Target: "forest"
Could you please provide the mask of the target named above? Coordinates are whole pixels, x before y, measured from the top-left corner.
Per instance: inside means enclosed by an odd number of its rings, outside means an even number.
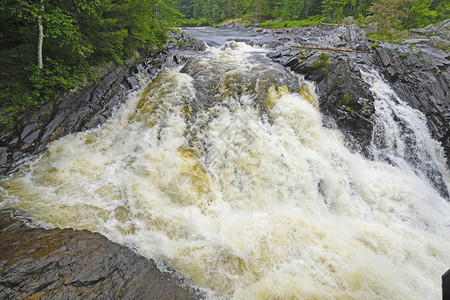
[[[337,22],[344,17],[351,16],[362,21],[368,17],[369,22],[372,16],[373,22],[382,21],[398,29],[405,29],[424,26],[432,22],[448,18],[450,13],[450,3],[445,0],[320,0],[175,0],[175,8],[184,15],[186,24],[201,24],[206,25],[220,22],[227,19],[241,17],[248,20],[256,20],[261,21],[274,20],[283,21],[288,27],[290,21],[310,19],[313,24],[315,20],[330,22]]]
[[[286,27],[318,24],[322,22],[339,22],[343,17],[352,16],[357,20],[376,23],[380,31],[380,38],[387,37],[386,33],[392,29],[403,30],[414,27],[419,27],[448,18],[450,13],[450,2],[445,0],[228,0],[177,0],[173,2],[165,0],[4,0],[0,5],[0,18],[2,22],[0,29],[0,59],[2,67],[0,74],[0,125],[10,125],[12,116],[23,110],[40,104],[75,86],[84,81],[95,80],[96,73],[95,68],[109,61],[120,63],[134,55],[137,51],[157,49],[163,45],[167,38],[166,32],[174,26],[201,25],[212,25],[231,18],[243,18],[243,20],[271,27]]]
[[[173,21],[181,16],[168,1],[162,0],[37,0],[3,0],[0,5],[0,18],[2,22],[0,29],[0,60],[2,68],[0,74],[0,107],[1,111],[0,124],[6,125],[12,122],[10,116],[27,108],[35,106],[55,97],[60,93],[74,87],[80,82],[95,79],[95,68],[111,60],[120,63],[136,54],[136,50],[150,50],[159,48],[167,40],[166,31],[174,25]]]

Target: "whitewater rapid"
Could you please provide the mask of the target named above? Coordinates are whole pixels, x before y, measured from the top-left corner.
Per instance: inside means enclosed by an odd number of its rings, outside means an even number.
[[[450,206],[420,172],[422,165],[414,167],[407,163],[400,146],[373,149],[375,158],[382,151],[397,158],[398,163],[389,164],[380,159],[369,160],[347,149],[339,132],[323,126],[313,85],[264,57],[267,50],[230,41],[220,49],[208,48],[203,55],[191,57],[184,66],[164,70],[143,89],[133,94],[125,105],[101,128],[64,137],[52,143],[44,154],[23,165],[21,171],[0,181],[1,207],[16,207],[26,211],[35,221],[50,227],[69,227],[99,232],[116,242],[129,245],[143,255],[156,261],[159,267],[173,269],[191,285],[200,289],[209,299],[440,299],[440,276],[448,269],[450,261]],[[423,121],[417,128],[425,142],[416,144],[443,174],[447,187],[449,178],[440,147],[430,136]],[[403,134],[386,125],[381,112],[379,118],[385,144]],[[376,91],[381,79],[367,72],[365,76]],[[380,106],[391,98],[380,95]]]

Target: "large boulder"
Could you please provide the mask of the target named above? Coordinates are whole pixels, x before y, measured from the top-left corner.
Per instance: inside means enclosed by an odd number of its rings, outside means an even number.
[[[174,278],[168,273],[162,273],[153,262],[137,254],[130,249],[112,242],[100,234],[84,230],[60,229],[46,229],[36,226],[29,220],[19,215],[14,210],[1,210],[0,215],[0,299],[197,299],[202,297],[197,293],[182,286],[182,282]]]

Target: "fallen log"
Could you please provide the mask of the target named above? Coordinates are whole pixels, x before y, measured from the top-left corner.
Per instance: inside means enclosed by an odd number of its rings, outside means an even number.
[[[322,47],[316,46],[318,47],[310,46],[298,46],[301,48],[315,50],[320,50],[333,51],[350,52],[354,52],[356,51],[352,49],[342,48],[326,47]]]

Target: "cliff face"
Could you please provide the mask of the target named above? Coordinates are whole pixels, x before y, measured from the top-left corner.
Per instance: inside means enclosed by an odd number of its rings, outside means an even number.
[[[440,141],[446,152],[448,163],[450,156],[450,70],[450,53],[441,49],[442,43],[450,45],[450,41],[445,39],[450,29],[450,22],[445,22],[443,27],[435,30],[443,37],[438,39],[420,37],[407,40],[403,44],[377,43],[367,39],[364,31],[354,24],[317,28],[301,28],[275,31],[278,42],[274,42],[275,50],[270,56],[275,60],[297,72],[305,75],[306,79],[314,81],[322,100],[320,104],[322,111],[336,122],[338,128],[342,130],[363,149],[371,140],[371,123],[368,119],[374,113],[373,96],[366,81],[361,76],[360,70],[374,69],[381,73],[399,97],[412,107],[419,110],[424,114],[433,137]],[[326,51],[329,64],[320,69],[315,64],[324,48],[340,48],[353,50],[353,52],[341,51]]]
[[[370,157],[374,146],[380,148],[384,147],[382,138],[377,140],[379,119],[375,105],[375,94],[368,80],[363,76],[364,72],[379,74],[382,79],[395,94],[390,97],[396,97],[411,107],[422,112],[431,135],[442,144],[447,158],[447,168],[450,164],[450,53],[441,49],[443,45],[450,45],[448,38],[450,29],[450,22],[445,22],[435,31],[440,37],[428,38],[421,36],[407,40],[403,44],[379,43],[367,39],[363,30],[354,24],[316,28],[304,28],[280,30],[275,31],[276,40],[272,44],[275,50],[270,54],[271,58],[316,83],[320,101],[319,105],[327,126],[339,129],[343,134],[349,146]],[[445,198],[449,198],[447,189],[440,174],[430,170],[429,178]],[[414,165],[420,165],[420,158],[410,152],[407,159]],[[413,149],[418,141],[410,140],[405,147]],[[347,49],[352,51],[332,51],[331,48]],[[405,136],[409,133],[405,126]],[[422,168],[431,169],[429,165]]]
[[[112,242],[100,234],[89,232],[85,230],[59,229],[46,229],[32,225],[31,221],[19,215],[14,210],[1,210],[0,215],[0,299],[198,299],[199,295],[181,286],[181,282],[175,280],[170,274],[159,271],[154,262],[135,253],[128,248]]]

